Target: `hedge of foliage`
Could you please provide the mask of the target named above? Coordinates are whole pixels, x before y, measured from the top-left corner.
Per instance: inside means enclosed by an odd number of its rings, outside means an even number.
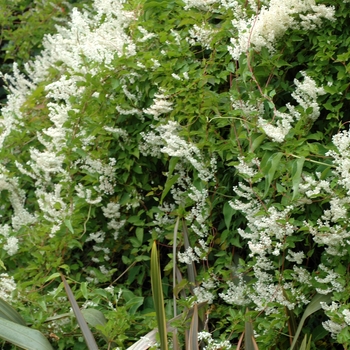
[[[234,349],[241,346],[243,335],[251,331],[251,339],[245,338],[246,349],[251,342],[261,349],[290,349],[298,324],[303,326],[301,337],[311,336],[311,349],[332,349],[350,342],[349,264],[350,248],[349,211],[350,172],[349,91],[350,50],[349,3],[345,0],[163,0],[95,0],[91,8],[73,9],[68,22],[57,28],[57,33],[43,37],[41,54],[26,63],[24,75],[14,64],[12,75],[7,75],[9,94],[0,119],[0,209],[1,259],[6,269],[1,276],[1,297],[17,308],[28,324],[44,333],[57,349],[85,349],[81,334],[69,312],[70,306],[58,277],[60,271],[67,275],[80,307],[101,310],[108,322],[103,326],[96,326],[96,335],[100,349],[126,348],[156,327],[149,272],[150,250],[155,239],[159,246],[166,312],[169,319],[201,302],[206,302],[199,327],[198,342],[203,349]],[[189,326],[184,320],[176,323],[182,344],[187,340],[182,335]]]

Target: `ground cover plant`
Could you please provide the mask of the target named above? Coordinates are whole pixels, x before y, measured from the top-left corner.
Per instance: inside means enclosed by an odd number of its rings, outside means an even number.
[[[58,349],[87,349],[82,334],[74,318],[61,276],[65,275],[76,300],[88,319],[94,318],[90,310],[97,310],[105,321],[94,323],[93,331],[99,349],[126,349],[158,326],[160,305],[152,301],[156,285],[162,286],[165,313],[176,336],[168,342],[178,348],[229,349],[347,349],[350,337],[349,284],[350,233],[349,228],[350,155],[349,112],[349,3],[344,0],[315,1],[203,0],[95,0],[92,5],[70,11],[70,19],[56,28],[56,33],[44,36],[41,51],[18,70],[4,76],[9,92],[0,116],[0,181],[1,297],[18,311],[27,325],[38,330]],[[151,247],[158,246],[162,284],[150,270]],[[153,268],[158,259],[152,248]]]

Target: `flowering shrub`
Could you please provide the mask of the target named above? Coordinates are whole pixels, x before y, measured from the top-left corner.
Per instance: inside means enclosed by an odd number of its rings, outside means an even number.
[[[77,4],[75,0],[66,1],[58,0],[53,0],[49,2],[43,1],[19,0],[14,1],[0,0],[0,63],[2,73],[8,73],[12,71],[12,67],[14,60],[19,67],[21,71],[25,63],[31,58],[39,54],[42,47],[42,40],[45,34],[51,33],[55,31],[55,25],[59,23],[61,24],[67,21],[68,15],[73,6],[81,7],[89,1],[80,1]],[[3,86],[3,81],[0,79],[1,84],[0,89],[0,101],[3,103],[6,95]]]
[[[91,7],[81,10],[73,9],[68,23],[57,28],[57,34],[44,36],[42,53],[25,65],[26,72],[22,74],[14,64],[13,75],[4,75],[9,83],[9,94],[0,119],[0,173],[1,257],[7,268],[6,279],[17,282],[17,288],[6,291],[29,323],[49,335],[60,349],[81,349],[85,345],[75,341],[79,331],[65,313],[70,309],[62,288],[53,278],[62,269],[70,276],[78,301],[85,307],[95,307],[104,313],[109,322],[98,330],[103,336],[98,341],[101,348],[126,347],[155,326],[149,278],[149,251],[154,239],[160,244],[166,309],[170,319],[176,298],[178,311],[205,300],[208,304],[198,339],[206,349],[235,348],[250,320],[258,347],[265,349],[289,348],[295,332],[294,326],[315,294],[327,295],[333,302],[321,304],[322,309],[307,319],[303,332],[312,335],[314,349],[322,342],[348,344],[350,322],[348,296],[350,234],[348,230],[350,135],[347,130],[349,99],[347,75],[350,53],[348,46],[348,22],[350,14],[346,1],[283,1],[203,0],[139,1],[95,0]]]

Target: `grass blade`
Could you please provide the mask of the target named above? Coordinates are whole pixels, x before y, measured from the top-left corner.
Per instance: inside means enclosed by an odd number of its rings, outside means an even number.
[[[241,346],[243,342],[243,340],[245,333],[243,332],[240,336],[239,341],[238,341],[236,350],[241,350]]]
[[[174,229],[173,242],[173,291],[175,291],[177,278],[176,279],[177,265],[177,237],[179,222],[180,218],[178,215]],[[174,307],[173,305],[174,311],[174,317],[178,316],[177,315],[176,306],[176,296],[174,292],[173,295],[173,299]]]
[[[291,346],[291,350],[293,350],[298,340],[301,331],[305,321],[308,316],[322,308],[321,307],[321,302],[325,302],[327,303],[331,301],[331,296],[329,295],[316,294],[308,305],[304,312],[304,313],[300,321]]]
[[[253,327],[251,322],[245,322],[245,350],[258,350],[258,346],[255,340],[254,334]]]
[[[177,263],[177,238],[178,230],[180,219],[178,215],[174,229],[173,242],[173,316],[176,317],[177,315],[177,300],[175,292],[174,292],[176,288],[177,282],[177,274],[178,270]],[[176,350],[180,350],[178,337],[177,333],[177,329],[175,329],[173,333],[173,349]]]
[[[67,295],[80,328],[81,328],[82,333],[86,343],[89,350],[98,350],[98,348],[95,340],[91,331],[88,326],[80,309],[76,301],[72,291],[64,276],[61,273],[61,278],[63,282],[66,292]]]
[[[308,336],[309,335],[305,334],[303,341],[299,349],[300,350],[310,350],[311,348],[311,340],[312,336],[311,334],[308,341],[307,338],[308,340]]]
[[[153,243],[151,254],[151,282],[152,292],[155,309],[160,340],[160,344],[161,350],[168,350],[167,335],[166,317],[165,314],[164,303],[162,285],[161,275],[159,263],[158,258],[158,254],[156,240]]]
[[[189,332],[189,340],[187,348],[187,350],[197,350],[199,349],[198,344],[198,308],[196,303],[193,308],[194,311],[193,312],[191,324]]]
[[[245,324],[245,350],[258,350],[258,346],[255,340],[253,326],[251,321],[246,321]],[[247,311],[245,312],[248,312],[248,308]]]
[[[181,349],[179,343],[179,341],[177,333],[177,329],[175,329],[173,333],[173,349],[175,350],[179,350]]]
[[[157,328],[148,333],[135,343],[126,350],[145,350],[152,346],[156,345],[157,340],[156,339],[156,335],[158,332]],[[186,315],[186,320],[190,318],[194,313],[194,308],[190,308],[186,313],[183,313],[168,321],[166,325],[168,333],[169,332],[174,332],[175,328],[171,325],[174,321],[177,321],[181,319]],[[199,311],[202,308],[208,304],[205,302],[203,303],[196,304]]]

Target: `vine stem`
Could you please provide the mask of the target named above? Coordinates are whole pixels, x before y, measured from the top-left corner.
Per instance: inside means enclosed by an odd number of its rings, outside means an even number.
[[[322,162],[310,159],[311,158],[306,158],[304,159],[310,162],[318,164],[328,166],[326,167],[336,168],[336,166],[334,165]],[[303,157],[292,154],[288,154],[288,156],[292,156],[292,157],[300,159],[301,158]]]

